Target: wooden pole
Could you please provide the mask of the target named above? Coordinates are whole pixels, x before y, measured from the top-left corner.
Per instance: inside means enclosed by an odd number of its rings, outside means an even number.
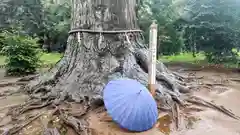
[[[157,53],[157,25],[154,20],[150,27],[149,42],[149,59],[150,57],[149,65],[148,69],[149,69],[148,75],[149,89],[152,95],[155,96],[155,92],[156,88],[155,90],[156,78],[156,61],[157,57],[156,59]]]

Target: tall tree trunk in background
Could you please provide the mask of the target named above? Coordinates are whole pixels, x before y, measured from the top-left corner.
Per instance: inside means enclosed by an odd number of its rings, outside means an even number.
[[[196,42],[194,41],[192,49],[192,54],[194,58],[196,58],[197,48],[196,46]]]
[[[135,9],[137,5],[136,0],[73,0],[72,20],[71,29],[86,29],[94,31],[111,31],[111,33],[87,32],[81,32],[81,43],[78,42],[77,36],[74,32],[69,35],[67,46],[64,56],[50,71],[40,76],[29,84],[26,89],[33,97],[45,99],[51,97],[56,103],[65,100],[71,100],[77,102],[86,101],[89,103],[94,103],[102,101],[102,91],[105,85],[109,80],[123,76],[129,78],[136,79],[147,86],[148,74],[148,50],[142,38],[142,33],[138,31],[132,32],[114,32],[112,31],[125,30],[134,30],[139,29],[137,22],[136,13]],[[157,76],[156,78],[158,82],[156,92],[156,99],[161,101],[161,107],[164,109],[170,109],[172,104],[172,98],[180,103],[182,102],[179,98],[181,92],[188,92],[187,88],[181,85],[184,77],[170,71],[159,61],[157,64]]]

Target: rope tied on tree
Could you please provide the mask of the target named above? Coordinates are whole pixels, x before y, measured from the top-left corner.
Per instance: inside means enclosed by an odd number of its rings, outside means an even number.
[[[125,33],[127,36],[127,33],[136,32],[141,32],[143,31],[138,29],[132,30],[116,30],[108,31],[102,30],[98,30],[82,29],[73,29],[71,30],[67,33],[72,34],[77,33],[77,37],[79,44],[81,40],[81,36],[80,36],[82,32],[93,33],[99,33],[100,37],[100,41],[102,41],[102,34],[112,34],[121,33]],[[101,43],[101,42],[99,42],[98,45],[99,48]],[[127,38],[128,42],[129,42],[128,36]]]
[[[127,44],[131,45],[131,39],[129,39],[129,34],[134,33],[140,33],[141,37],[143,37],[142,32],[143,31],[138,29],[132,30],[114,30],[110,31],[98,30],[82,29],[73,29],[67,33],[71,34],[75,34],[76,32],[78,40],[79,44],[81,41],[81,39],[83,32],[95,34],[99,34],[99,40],[98,38],[97,49],[99,50],[94,50],[98,52],[101,50],[101,45],[104,39],[103,33],[104,34],[119,34],[122,38],[124,37],[125,41],[126,39]],[[123,57],[118,59],[120,64],[118,68],[118,73],[119,71],[121,75],[123,78],[123,71],[124,73],[123,69],[125,57]],[[133,48],[130,47],[130,51],[132,52],[134,51]]]
[[[73,29],[68,32],[70,34],[75,34],[76,32],[77,36],[76,34],[79,44],[81,41],[82,33],[84,32],[88,33],[99,34],[98,47],[99,49],[101,45],[101,43],[103,40],[103,34],[120,34],[125,35],[127,41],[130,45],[130,39],[129,41],[128,33],[130,33],[139,32],[143,38],[142,32],[143,31],[139,29],[123,30],[110,30],[112,31],[99,30],[83,29]]]
[[[79,33],[80,31],[80,33],[84,32],[89,33],[96,33],[109,34],[124,33],[138,32],[142,32],[143,31],[138,29],[132,30],[113,30],[109,31],[101,30],[97,30],[83,29],[73,29],[68,32],[70,34]]]

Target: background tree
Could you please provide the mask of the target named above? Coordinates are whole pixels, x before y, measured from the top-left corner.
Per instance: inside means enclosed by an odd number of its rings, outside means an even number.
[[[23,31],[22,32],[26,34],[28,34],[32,36],[36,36],[36,33],[40,31],[43,27],[42,23],[43,17],[43,6],[41,2],[41,0],[6,0],[1,3],[1,7],[0,9],[2,14],[0,16],[1,19],[0,28],[6,30],[17,27],[22,27]]]
[[[177,12],[175,12],[174,6],[173,4],[174,0],[142,0],[142,5],[139,11],[139,20],[140,28],[144,31],[143,33],[147,43],[148,41],[149,33],[149,27],[151,23],[151,20],[156,20],[159,26],[158,32],[159,34],[159,39],[158,43],[160,44],[158,50],[158,56],[161,53],[166,55],[170,55],[175,54],[180,52],[182,47],[183,47],[183,41],[181,37],[181,33],[175,30],[174,26],[173,24],[178,17],[179,17]]]
[[[71,10],[71,6],[69,1],[64,2],[58,1],[47,1],[45,2],[44,15],[45,13],[43,22],[44,28],[42,33],[43,39],[43,48],[47,50],[49,51],[47,52],[53,51],[57,51],[64,52],[66,47],[66,43],[68,36],[68,32],[70,28],[70,20]]]
[[[226,1],[210,0],[196,1],[189,0],[186,2],[185,9],[187,11],[182,14],[182,19],[185,21],[177,21],[180,22],[184,22],[185,25],[180,24],[184,30],[184,34],[186,49],[193,52],[200,51],[204,51],[206,55],[209,62],[220,63],[225,62],[226,55],[233,58],[237,55],[231,50],[238,45],[238,40],[236,38],[239,32],[239,10],[237,10],[238,3],[234,0]]]
[[[8,0],[2,2],[0,6],[0,10],[2,14],[0,16],[1,21],[0,24],[0,30],[6,30],[11,31],[11,30],[15,31],[16,29],[20,33],[28,35],[34,38],[37,37],[39,38],[39,42],[43,48],[49,51],[65,51],[65,46],[67,39],[68,33],[67,33],[70,27],[70,3],[68,2],[51,1],[43,0]]]

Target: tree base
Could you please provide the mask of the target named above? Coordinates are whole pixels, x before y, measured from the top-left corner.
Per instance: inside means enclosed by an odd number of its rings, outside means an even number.
[[[128,40],[128,35],[119,34],[117,40],[111,35],[106,35],[103,41],[96,46],[92,39],[94,39],[93,35],[91,35],[84,33],[81,43],[76,42],[76,39],[72,36],[69,37],[68,47],[63,58],[58,62],[54,68],[50,69],[47,73],[40,75],[35,79],[25,86],[25,89],[31,97],[31,101],[20,107],[10,111],[12,116],[17,116],[24,113],[29,110],[42,108],[46,106],[53,105],[61,119],[63,120],[65,124],[70,125],[76,132],[80,134],[87,129],[86,124],[82,124],[84,120],[84,116],[91,108],[95,108],[98,106],[103,105],[103,89],[107,82],[113,79],[124,77],[138,80],[141,83],[147,86],[148,74],[148,63],[149,59],[147,55],[149,51],[140,43],[143,41],[139,41],[139,34],[135,34],[133,40]],[[166,111],[170,111],[174,108],[175,112],[179,113],[179,104],[183,107],[187,105],[186,102],[198,104],[215,109],[224,113],[233,118],[238,119],[238,117],[226,109],[210,103],[199,98],[197,99],[189,96],[185,94],[190,92],[190,88],[197,87],[189,83],[189,79],[194,79],[194,77],[187,77],[171,71],[166,68],[163,63],[158,61],[157,66],[156,78],[157,82],[156,93],[155,98],[161,110]],[[81,103],[85,106],[82,115],[77,118],[70,114],[60,108],[64,101]],[[180,115],[176,115],[177,118]]]
[[[32,98],[43,99],[45,100],[50,98],[55,99],[55,103],[66,100],[80,103],[85,101],[91,104],[102,103],[103,98],[102,95],[102,91],[107,82],[115,78],[119,78],[124,77],[138,80],[138,81],[146,86],[148,85],[148,63],[149,59],[147,55],[149,51],[140,42],[139,34],[134,33],[135,39],[127,42],[125,40],[131,38],[127,35],[123,35],[121,34],[117,35],[118,39],[114,38],[107,34],[99,46],[93,46],[94,42],[89,39],[90,34],[83,34],[83,40],[80,45],[73,36],[69,36],[69,44],[64,56],[56,65],[54,68],[50,69],[48,73],[43,74],[26,86],[26,90],[28,91]],[[158,62],[157,67],[157,78],[156,99],[161,101],[161,108],[170,109],[173,104],[173,100],[181,104],[184,104],[180,99],[181,92],[189,92],[183,81],[188,78],[179,75],[168,70],[163,63]],[[106,45],[107,41],[111,43]]]

